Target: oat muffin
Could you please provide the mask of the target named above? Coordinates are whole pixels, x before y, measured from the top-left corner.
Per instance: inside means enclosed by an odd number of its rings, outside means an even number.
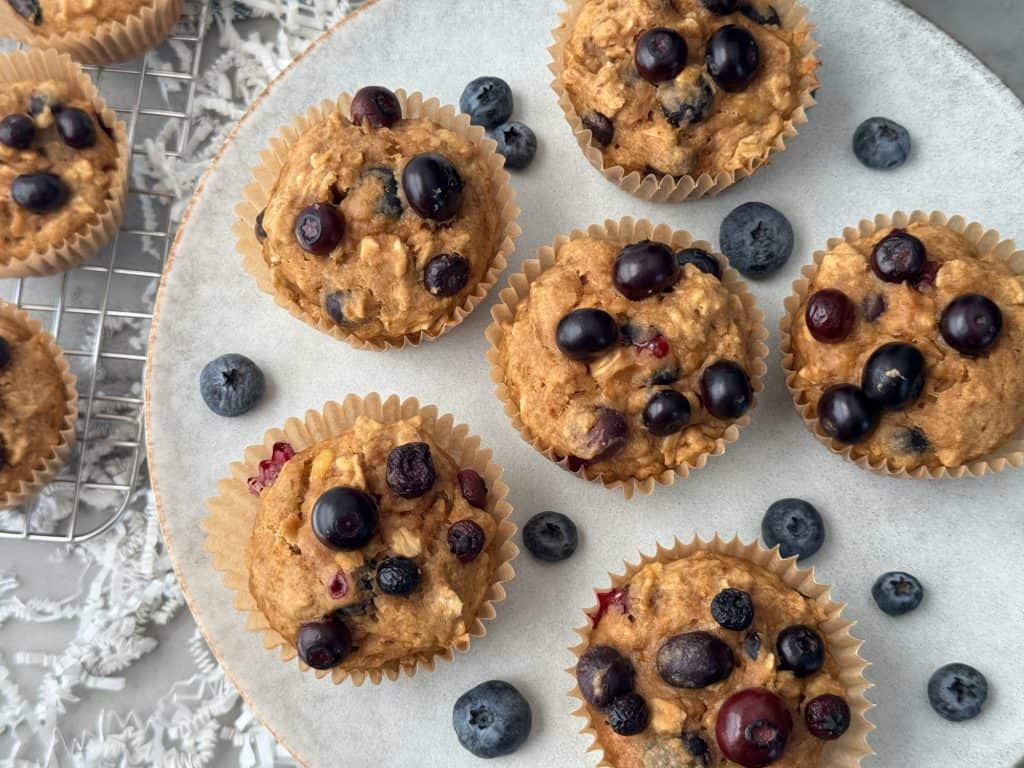
[[[293,144],[255,228],[277,297],[318,327],[334,327],[361,341],[401,343],[405,336],[439,332],[476,289],[489,270],[504,236],[491,165],[480,144],[426,117],[404,118],[396,95],[382,88],[364,88],[353,97],[351,118],[334,111],[308,126]]]
[[[34,483],[54,457],[56,451],[67,439],[62,433],[68,428],[69,411],[73,412],[75,403],[64,380],[66,365],[60,360],[52,338],[37,328],[31,328],[10,305],[0,303],[0,501],[6,501],[14,494],[20,493],[25,484]]]
[[[624,244],[612,238],[579,235],[558,247],[552,264],[530,283],[529,291],[500,326],[492,357],[500,382],[507,390],[506,402],[522,422],[524,436],[555,461],[566,459],[568,468],[604,480],[645,480],[677,467],[692,465],[713,451],[728,429],[753,405],[752,376],[760,364],[756,351],[759,322],[747,308],[737,282],[723,282],[721,261],[701,248],[674,249],[665,243],[648,240]]]
[[[106,126],[90,101],[75,93],[67,83],[55,81],[22,82],[5,83],[0,92],[0,269],[25,259],[32,254],[56,247],[95,224],[110,210],[122,179],[119,168],[118,147],[113,137],[112,126]]]
[[[952,228],[928,219],[912,221],[906,229],[888,228],[838,244],[824,255],[804,298],[791,315],[792,359],[790,383],[800,402],[810,404],[809,418],[817,419],[822,432],[839,445],[853,446],[853,455],[894,470],[953,468],[984,456],[1008,441],[1024,423],[1024,281],[986,245],[973,243]]]
[[[82,33],[92,33],[101,25],[112,22],[124,22],[127,18],[139,14],[143,9],[155,5],[153,0],[3,0],[19,15],[35,34],[47,36],[59,36],[69,32]]]
[[[775,8],[762,0],[582,0],[562,52],[560,82],[584,128],[592,132],[591,144],[603,153],[605,167],[620,166],[626,171],[678,177],[753,171],[792,129],[794,115],[803,107],[806,95],[816,87],[815,71],[819,62],[807,51],[808,24],[786,27]]]
[[[678,559],[647,563],[619,588],[600,595],[599,608],[590,618],[593,628],[575,669],[578,686],[605,761],[616,768],[701,768],[705,766],[774,766],[778,768],[815,768],[827,741],[841,737],[851,724],[851,713],[839,675],[839,666],[821,627],[827,618],[821,605],[784,584],[778,576],[746,560],[709,551],[698,551]]]
[[[295,454],[287,444],[277,444],[273,456],[260,466],[261,476],[250,481],[250,489],[261,498],[248,549],[249,590],[271,627],[297,648],[300,658],[314,668],[369,672],[397,663],[407,667],[465,642],[498,568],[497,520],[491,495],[477,471],[459,467],[422,426],[419,416],[386,425],[362,415],[348,431]]]

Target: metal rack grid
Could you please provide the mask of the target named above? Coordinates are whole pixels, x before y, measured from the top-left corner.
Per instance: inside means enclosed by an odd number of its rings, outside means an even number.
[[[111,107],[126,124],[131,155],[129,163],[130,182],[124,223],[111,243],[77,269],[52,277],[3,281],[7,298],[39,318],[57,339],[79,380],[79,413],[75,449],[64,470],[45,492],[63,510],[56,530],[39,530],[33,523],[32,503],[4,519],[18,522],[0,525],[0,539],[79,542],[94,538],[110,528],[124,512],[144,474],[143,400],[141,391],[146,355],[133,339],[147,339],[156,288],[175,230],[169,209],[176,198],[172,194],[136,186],[134,170],[147,161],[143,142],[174,122],[178,148],[163,154],[181,158],[188,141],[209,2],[186,2],[183,15],[165,43],[139,60],[104,67],[84,66]],[[167,60],[177,62],[178,68],[165,68]]]

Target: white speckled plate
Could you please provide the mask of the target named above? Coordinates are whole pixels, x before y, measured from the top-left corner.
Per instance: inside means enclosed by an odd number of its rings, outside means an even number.
[[[493,395],[484,358],[488,303],[441,341],[395,353],[357,352],[297,322],[257,290],[234,251],[233,210],[258,152],[279,126],[316,101],[372,82],[421,91],[453,104],[467,81],[483,73],[501,74],[513,84],[519,117],[534,126],[542,145],[533,169],[515,176],[524,232],[512,268],[559,232],[622,215],[647,216],[716,242],[719,222],[732,207],[748,200],[767,200],[789,215],[797,233],[797,254],[780,275],[754,285],[775,336],[783,299],[802,262],[840,230],[878,212],[935,208],[981,220],[1007,237],[1024,238],[1019,170],[1024,164],[1024,106],[965,50],[893,0],[808,0],[822,48],[822,87],[810,123],[772,165],[717,199],[675,206],[645,205],[607,183],[583,158],[549,90],[546,46],[560,0],[380,0],[335,29],[281,76],[244,120],[203,183],[179,237],[164,279],[150,353],[147,404],[150,461],[165,535],[192,611],[220,661],[252,707],[297,757],[313,766],[479,766],[457,743],[450,726],[450,704],[469,686],[497,675],[518,684],[534,705],[535,732],[522,750],[501,764],[551,768],[590,763],[567,690],[573,627],[610,569],[674,535],[757,534],[763,509],[780,496],[800,495],[816,503],[827,517],[829,540],[812,562],[855,620],[871,669],[875,750],[865,768],[1008,766],[1024,755],[1024,666],[1019,661],[1024,625],[1018,591],[1024,566],[1024,471],[946,483],[895,481],[871,475],[829,454],[808,434],[790,403],[774,353],[762,403],[739,443],[684,482],[628,503],[620,495],[566,475],[518,439]],[[382,687],[334,686],[277,661],[231,607],[231,595],[201,549],[205,499],[214,494],[214,481],[264,430],[329,399],[373,390],[416,396],[467,422],[505,464],[519,523],[543,508],[568,512],[581,524],[582,546],[572,561],[543,567],[526,556],[487,636],[451,665]],[[248,354],[262,365],[271,383],[262,406],[236,421],[216,418],[200,402],[196,375],[207,360],[228,350]],[[932,670],[949,661],[970,661],[987,673],[994,689],[983,717],[957,726],[941,720],[928,708],[924,687]],[[916,140],[912,162],[898,172],[876,173],[859,166],[848,145],[860,119],[878,113],[906,123]],[[899,567],[919,575],[929,592],[921,609],[901,619],[886,618],[870,601],[870,584],[881,571]]]

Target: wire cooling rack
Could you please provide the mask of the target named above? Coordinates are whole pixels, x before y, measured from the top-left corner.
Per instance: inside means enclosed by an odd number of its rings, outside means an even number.
[[[145,482],[142,391],[148,334],[157,287],[174,232],[171,210],[174,195],[138,186],[137,179],[146,178],[144,142],[159,135],[175,137],[164,156],[180,157],[188,141],[209,2],[186,2],[183,15],[166,42],[143,58],[109,67],[84,66],[108,104],[127,125],[131,155],[129,167],[130,183],[124,222],[114,239],[100,252],[75,270],[51,277],[0,281],[0,295],[35,315],[54,335],[78,378],[79,410],[75,449],[62,473],[37,499],[17,512],[5,512],[0,520],[0,539],[79,542],[98,536],[112,526],[128,506],[137,487]]]

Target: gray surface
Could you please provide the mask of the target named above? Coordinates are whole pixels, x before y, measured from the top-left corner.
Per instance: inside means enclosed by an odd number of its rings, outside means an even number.
[[[1020,472],[945,484],[902,482],[871,476],[829,455],[808,435],[792,409],[773,354],[767,386],[754,422],[737,445],[686,481],[635,502],[568,477],[522,443],[495,402],[483,358],[486,306],[439,343],[384,356],[353,351],[295,321],[260,293],[233,256],[231,201],[239,199],[250,163],[278,126],[319,98],[370,81],[418,87],[451,103],[480,67],[509,75],[519,101],[519,117],[532,124],[544,143],[533,170],[516,177],[524,231],[512,268],[559,232],[607,217],[647,215],[711,240],[725,211],[749,199],[768,200],[790,215],[797,231],[797,256],[779,277],[753,285],[774,331],[790,282],[815,248],[861,217],[898,208],[937,208],[981,219],[1007,236],[1021,237],[1016,169],[1024,160],[1024,110],[973,58],[891,0],[858,3],[812,2],[825,63],[820,105],[785,157],[717,200],[672,207],[645,205],[613,188],[585,163],[553,102],[544,48],[559,0],[532,0],[511,5],[454,0],[441,20],[433,0],[382,0],[296,67],[245,124],[197,202],[163,294],[163,324],[152,352],[154,465],[169,523],[167,533],[196,614],[220,649],[225,668],[284,741],[316,765],[480,765],[459,749],[450,730],[450,702],[481,679],[501,675],[520,686],[535,705],[535,733],[507,766],[579,766],[586,743],[570,714],[567,646],[596,585],[624,559],[676,535],[736,531],[752,539],[765,506],[781,495],[802,495],[816,503],[828,518],[830,540],[812,563],[849,606],[872,667],[876,756],[864,766],[1007,766],[1022,755],[1024,667],[1002,661],[1017,658],[1022,616],[1007,611],[1005,583],[1024,563],[1024,476]],[[231,608],[231,596],[201,550],[203,503],[229,462],[271,426],[327,399],[372,390],[418,396],[470,424],[505,466],[518,522],[546,507],[573,513],[583,527],[583,545],[573,562],[545,568],[525,557],[488,636],[450,666],[382,687],[336,687],[275,661]],[[260,361],[273,383],[270,397],[253,413],[230,422],[214,418],[200,403],[193,375],[210,356],[232,349]],[[995,690],[983,718],[956,726],[943,722],[928,709],[923,686],[933,668],[953,660],[971,661],[989,674]],[[848,151],[849,135],[862,116],[885,113],[905,122],[919,141],[913,163],[893,174],[874,174],[858,166]],[[918,574],[930,593],[922,609],[897,622],[870,605],[869,584],[879,572],[898,566]],[[930,55],[906,58],[904,46]],[[955,183],[950,176],[950,157],[957,157]]]

